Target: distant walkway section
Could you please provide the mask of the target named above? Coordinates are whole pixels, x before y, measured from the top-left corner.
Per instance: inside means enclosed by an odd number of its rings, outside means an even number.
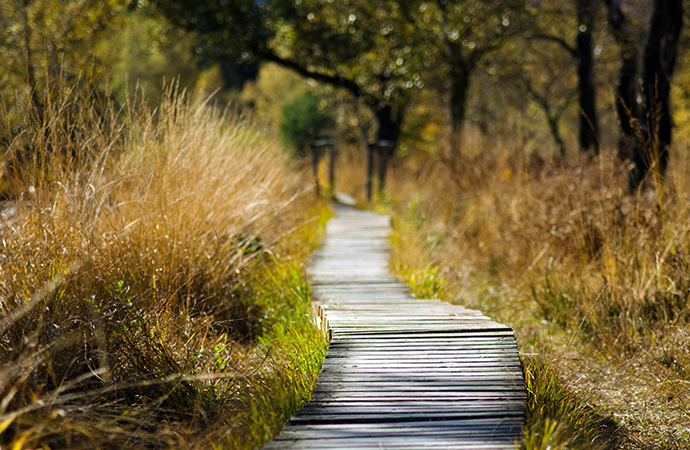
[[[514,449],[520,441],[524,415],[525,390],[522,371],[515,339],[511,329],[469,309],[436,300],[424,300],[413,297],[407,287],[388,272],[389,249],[387,240],[390,230],[389,217],[338,205],[334,219],[328,224],[326,240],[314,257],[309,271],[315,296],[332,331],[332,340],[311,401],[297,414],[275,439],[264,446],[265,450],[294,449]]]

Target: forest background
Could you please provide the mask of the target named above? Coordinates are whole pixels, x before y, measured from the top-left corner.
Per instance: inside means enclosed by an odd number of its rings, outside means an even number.
[[[248,288],[270,250],[305,255],[293,248],[313,245],[317,231],[297,243],[283,243],[281,231],[328,214],[310,209],[309,177],[288,160],[305,161],[314,139],[335,138],[339,157],[334,188],[367,200],[367,147],[376,165],[374,203],[395,216],[393,269],[408,280],[418,296],[435,296],[473,306],[515,327],[525,365],[530,399],[525,448],[686,448],[690,441],[689,227],[687,154],[690,131],[690,89],[688,11],[679,0],[563,1],[226,1],[8,0],[0,4],[0,35],[3,168],[3,245],[7,248],[19,220],[57,207],[56,184],[71,215],[79,194],[88,205],[104,188],[108,204],[152,204],[145,216],[122,220],[122,230],[104,230],[102,248],[137,224],[148,223],[117,257],[131,265],[129,248],[158,248],[170,238],[152,220],[169,217],[167,195],[207,189],[168,182],[194,166],[196,177],[224,178],[206,169],[230,116],[240,131],[250,127],[236,117],[252,117],[248,157],[218,168],[245,174],[224,186],[271,186],[239,203],[212,202],[251,220],[214,223],[198,237],[205,243],[223,238],[216,231],[233,224],[223,247],[240,254],[231,269],[220,264],[209,269],[213,279],[199,278],[202,260],[218,256],[211,246],[180,266],[182,275],[170,272],[164,289],[154,266],[166,257],[146,253],[154,274],[113,272],[111,280],[92,269],[98,280],[85,283],[98,295],[117,302],[111,312],[138,336],[138,368],[103,357],[133,344],[117,331],[113,350],[99,332],[82,342],[72,336],[65,348],[87,348],[84,365],[109,382],[133,377],[144,384],[123,389],[126,399],[113,398],[86,382],[85,393],[119,406],[92,423],[55,398],[79,391],[88,376],[59,360],[45,316],[19,320],[40,302],[60,300],[54,289],[78,271],[61,252],[47,254],[46,272],[24,285],[16,280],[33,271],[5,250],[2,306],[8,317],[1,330],[14,329],[19,347],[9,337],[1,343],[4,361],[23,361],[18,370],[2,372],[1,443],[57,447],[126,446],[145,438],[151,446],[238,444],[239,422],[254,424],[269,410],[281,410],[241,445],[253,446],[268,438],[298,400],[283,392],[286,404],[254,403],[238,395],[237,373],[256,374],[267,342],[300,342],[273,366],[306,369],[317,363],[298,360],[306,345],[319,347],[317,334],[284,335],[269,297],[266,279]],[[141,151],[116,150],[125,157],[113,179],[98,178],[110,165],[96,143],[116,148],[149,138],[151,149],[175,139],[182,145],[172,160],[161,158],[161,180],[136,165],[158,167]],[[171,298],[178,299],[202,331],[141,324],[169,320]],[[65,249],[71,231],[49,228],[41,219],[20,240],[31,254],[33,239],[52,234]],[[254,388],[272,399],[279,384],[287,391],[305,389],[300,381],[270,378],[268,369]],[[153,379],[175,384],[174,395],[149,398],[140,391]],[[288,265],[277,285],[296,284],[303,299],[309,296],[300,270]],[[97,325],[109,308],[90,300],[80,320]],[[134,314],[121,306],[135,303],[134,288],[159,299]],[[216,308],[212,289],[232,285],[231,308]],[[187,336],[167,351],[146,336],[173,335],[173,329]],[[210,382],[208,377],[231,366],[235,384]],[[221,416],[228,397],[246,416]],[[226,114],[203,116],[203,105],[218,105]],[[98,217],[101,211],[63,217],[66,222]],[[279,301],[303,315],[280,287]],[[287,150],[268,157],[263,149],[282,145]],[[39,345],[25,339],[31,322]],[[161,439],[157,425],[161,421],[171,424]],[[125,421],[133,404],[147,405]],[[252,198],[272,205],[257,212]],[[268,158],[277,166],[256,172]],[[44,202],[29,199],[46,188]],[[165,243],[177,265],[177,247]],[[188,415],[169,412],[196,405]],[[259,137],[276,139],[270,144],[254,144]],[[140,197],[121,197],[127,187]],[[161,198],[150,202],[151,185]],[[189,381],[190,371],[207,377]]]

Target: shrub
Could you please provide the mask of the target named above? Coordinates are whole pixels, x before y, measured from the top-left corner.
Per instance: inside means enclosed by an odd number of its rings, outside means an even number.
[[[312,143],[334,126],[334,121],[332,117],[320,107],[320,103],[321,99],[319,95],[311,91],[307,91],[297,95],[291,100],[285,103],[282,108],[282,118],[280,124],[280,129],[284,144],[288,146],[292,146],[297,150],[298,154],[303,155],[308,152]]]

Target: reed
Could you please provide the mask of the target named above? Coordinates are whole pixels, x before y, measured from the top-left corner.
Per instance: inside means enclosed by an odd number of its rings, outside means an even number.
[[[44,110],[26,115],[21,132],[9,139],[2,177],[4,201],[1,207],[0,242],[0,445],[12,448],[218,448],[232,441],[248,447],[267,437],[279,423],[308,391],[324,340],[308,320],[308,291],[286,288],[305,281],[300,266],[307,252],[301,249],[318,234],[317,219],[325,210],[313,208],[299,169],[281,152],[278,144],[235,113],[217,110],[169,89],[159,109],[153,111],[137,99],[118,110],[110,102],[69,89],[58,90]],[[274,273],[288,274],[276,281]],[[305,357],[304,347],[315,348]]]
[[[688,279],[690,215],[686,165],[683,148],[677,148],[667,177],[654,176],[646,188],[631,196],[627,190],[627,170],[610,150],[599,157],[560,165],[504,144],[481,150],[455,164],[433,161],[414,169],[419,176],[405,180],[405,170],[393,176],[396,199],[392,202],[396,226],[392,267],[428,295],[438,291],[442,298],[470,306],[513,326],[535,386],[555,386],[560,410],[569,412],[558,417],[543,412],[554,408],[537,399],[528,422],[526,448],[590,448],[596,441],[599,448],[681,448],[690,442],[687,433],[688,393],[688,346],[690,312]],[[582,424],[592,418],[592,411],[607,424],[602,428],[587,426],[589,440],[581,440]],[[540,355],[536,362],[528,355]]]

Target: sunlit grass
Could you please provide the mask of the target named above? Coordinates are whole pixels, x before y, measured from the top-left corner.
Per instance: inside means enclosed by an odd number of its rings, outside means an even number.
[[[419,180],[408,180],[403,170],[391,177],[395,220],[393,268],[422,293],[440,292],[441,298],[475,308],[514,327],[522,353],[540,355],[525,359],[530,399],[525,448],[683,448],[688,442],[682,431],[690,426],[687,389],[679,388],[689,382],[687,366],[690,310],[688,276],[690,235],[686,163],[678,151],[663,182],[633,195],[628,194],[626,168],[610,153],[558,167],[535,156],[519,157],[514,150],[493,147],[453,166],[430,162]]]
[[[542,357],[522,356],[525,376],[525,384],[528,394],[526,406],[526,416],[525,433],[522,446],[525,450],[536,449],[604,449],[617,448],[619,444],[618,427],[615,422],[592,406],[597,402],[586,395],[579,394],[558,372],[559,363],[549,362]]]
[[[308,393],[324,351],[323,335],[310,322],[309,296],[302,267],[323,223],[324,207],[313,208],[299,170],[280,152],[278,144],[236,116],[217,111],[170,92],[156,112],[135,100],[122,112],[108,104],[64,89],[42,113],[25,118],[24,129],[10,141],[2,176],[5,201],[1,204],[0,247],[0,446],[12,448],[222,448],[253,448],[270,436]]]

